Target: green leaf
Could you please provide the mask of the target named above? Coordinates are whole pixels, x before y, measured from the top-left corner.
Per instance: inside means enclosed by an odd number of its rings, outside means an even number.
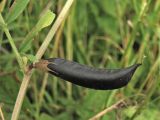
[[[128,117],[131,118],[135,112],[136,112],[137,108],[136,106],[130,106],[132,107],[128,107],[128,108],[124,110],[124,114]]]
[[[44,113],[43,112],[40,116],[39,120],[52,120],[54,119],[50,116]]]
[[[139,115],[133,120],[159,120],[159,110],[157,108],[153,108],[151,107],[142,111],[141,115]]]
[[[36,25],[36,29],[39,31],[44,28],[50,25],[53,21],[55,17],[55,14],[49,10],[44,14],[45,15],[41,17],[41,18]]]
[[[11,5],[11,10],[10,10],[8,15],[6,21],[8,24],[15,20],[24,10],[29,2],[29,0],[15,0],[12,6]]]
[[[33,62],[37,60],[36,58],[37,57],[31,54],[25,54],[23,55],[29,59],[27,60],[31,60],[29,61]]]
[[[53,21],[55,17],[55,14],[49,10],[40,18],[40,19],[34,28],[28,33],[26,37],[22,43],[20,47],[20,51],[23,53],[24,53],[30,49],[32,45],[31,44],[34,37],[35,36],[37,35],[39,31],[40,31],[44,28],[50,25]]]
[[[6,120],[10,120],[8,119],[12,116],[11,115],[15,102],[18,92],[20,86],[19,85],[13,77],[9,75],[1,77],[0,78],[0,85],[1,83],[0,92],[0,105],[1,103],[4,104],[3,107],[3,112],[6,119]],[[31,109],[31,105],[28,98],[26,96],[23,102],[22,110],[23,114],[26,110],[30,110]],[[18,77],[19,79],[19,76]]]
[[[90,90],[86,93],[88,94],[83,98],[82,104],[79,104],[77,111],[78,115],[81,116],[81,119],[88,119],[92,116],[93,116],[100,111],[104,109],[105,102],[107,97],[107,93],[104,91],[98,91]]]

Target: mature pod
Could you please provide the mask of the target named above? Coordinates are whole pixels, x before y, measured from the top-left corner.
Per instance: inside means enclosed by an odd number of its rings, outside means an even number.
[[[46,70],[50,73],[65,80],[77,85],[82,86],[88,88],[96,89],[101,90],[106,90],[117,89],[122,87],[128,84],[128,83],[131,79],[134,73],[138,66],[142,65],[140,64],[136,64],[126,68],[120,69],[98,69],[84,65],[80,64],[76,62],[70,61],[64,59],[58,58],[48,58],[50,59],[43,60],[39,62],[34,65],[35,68],[45,69]]]

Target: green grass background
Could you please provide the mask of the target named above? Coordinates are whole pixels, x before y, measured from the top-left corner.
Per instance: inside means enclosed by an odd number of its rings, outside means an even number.
[[[97,91],[69,84],[58,78],[48,75],[43,72],[36,70],[31,79],[20,115],[20,120],[87,120],[105,108],[110,106],[120,100],[126,98],[132,98],[131,101],[136,103],[134,106],[130,105],[125,108],[111,111],[102,117],[101,120],[159,120],[160,108],[160,50],[160,0],[75,0],[69,13],[53,39],[43,57],[44,58],[55,57],[59,57],[74,61],[99,68],[122,68],[133,64],[142,62],[142,66],[138,68],[131,82],[125,87],[117,90],[107,91]],[[8,23],[7,27],[21,56],[23,57],[28,56],[27,59],[32,59],[43,41],[49,30],[51,25],[43,29],[34,36],[34,40],[27,46],[28,50],[24,52],[20,51],[20,48],[24,39],[26,39],[27,34],[34,28],[36,24],[47,9],[49,9],[58,16],[59,13],[66,1],[64,0],[30,0],[22,13],[12,22]],[[10,118],[23,75],[17,62],[15,55],[5,34],[1,26],[0,28],[0,103],[4,115],[7,120]],[[11,2],[10,0],[5,3],[4,10],[2,7],[2,0],[0,6],[0,7],[4,20],[7,22],[8,13],[12,11],[10,8]]]

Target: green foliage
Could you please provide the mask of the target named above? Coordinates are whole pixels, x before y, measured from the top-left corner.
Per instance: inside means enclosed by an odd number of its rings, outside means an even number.
[[[8,24],[15,20],[16,18],[17,20],[17,18],[24,10],[29,2],[29,0],[25,0],[21,1],[22,0],[17,0],[15,1],[14,2],[12,6],[11,5],[11,10],[10,10],[6,19],[6,21]]]
[[[32,40],[38,33],[39,32],[44,28],[50,25],[53,21],[55,17],[55,14],[50,11],[49,9],[48,11],[45,11],[47,12],[43,15],[35,26],[36,27],[32,28],[32,30],[27,34],[20,47],[20,52],[24,53],[28,51],[32,46],[32,44],[31,46]]]
[[[39,31],[44,28],[50,25],[53,21],[55,17],[55,14],[50,11],[48,11],[43,15],[45,16],[42,16],[35,27],[36,27],[37,31]]]
[[[42,113],[39,119],[40,120],[52,120],[54,119],[50,116],[46,114]]]
[[[137,70],[131,82],[125,87],[118,90],[108,91],[98,91],[72,85],[70,87],[61,79],[51,76],[44,75],[44,72],[36,70],[31,79],[27,93],[23,105],[20,116],[20,120],[30,119],[41,120],[49,120],[53,119],[58,120],[85,120],[91,118],[99,112],[121,100],[127,98],[135,104],[114,110],[104,115],[101,119],[103,120],[114,119],[118,118],[124,120],[158,120],[157,116],[160,114],[160,71],[160,4],[159,0],[155,1],[149,0],[130,0],[132,1],[124,0],[75,0],[71,10],[64,22],[56,33],[56,35],[53,39],[43,57],[44,58],[48,58],[51,56],[72,59],[80,63],[100,68],[119,68],[142,62],[142,66]],[[55,17],[54,11],[58,15],[65,2],[64,0],[48,0],[44,1],[40,0],[16,0],[10,9],[10,2],[3,3],[4,8],[2,12],[3,19],[0,22],[0,28],[9,30],[11,36],[11,40],[17,49],[18,54],[23,61],[24,66],[31,62],[36,60],[35,55],[48,32]],[[15,101],[23,75],[17,62],[14,50],[10,47],[11,45],[6,35],[2,29],[0,29],[0,104],[3,103],[2,110],[5,118],[9,119],[11,115]]]

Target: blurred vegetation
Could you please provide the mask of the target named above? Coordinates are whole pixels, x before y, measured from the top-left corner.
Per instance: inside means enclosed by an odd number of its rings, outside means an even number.
[[[137,70],[131,82],[125,87],[117,90],[107,91],[97,91],[69,84],[64,81],[37,70],[35,72],[32,76],[23,105],[20,115],[20,120],[30,120],[34,119],[39,120],[85,120],[91,118],[99,112],[120,100],[127,98],[137,104],[133,105],[129,105],[122,109],[114,110],[108,113],[101,118],[101,120],[115,120],[158,120],[160,112],[160,29],[160,0],[79,0],[75,0],[69,13],[53,39],[43,57],[43,58],[58,57],[76,61],[80,63],[100,68],[122,68],[133,64],[142,62],[142,66]],[[6,33],[5,30],[9,30],[12,39],[13,39],[19,54],[24,60],[28,59],[28,64],[30,64],[35,54],[43,41],[51,26],[52,19],[48,25],[39,25],[38,22],[49,8],[57,16],[67,0],[24,0],[24,2],[17,10],[12,9],[12,5],[13,1],[0,0],[0,10],[3,18],[7,26],[4,25],[2,21],[0,21],[0,107],[6,120],[8,120],[11,116],[20,85],[23,77],[23,74],[16,60],[15,52],[12,48]]]

